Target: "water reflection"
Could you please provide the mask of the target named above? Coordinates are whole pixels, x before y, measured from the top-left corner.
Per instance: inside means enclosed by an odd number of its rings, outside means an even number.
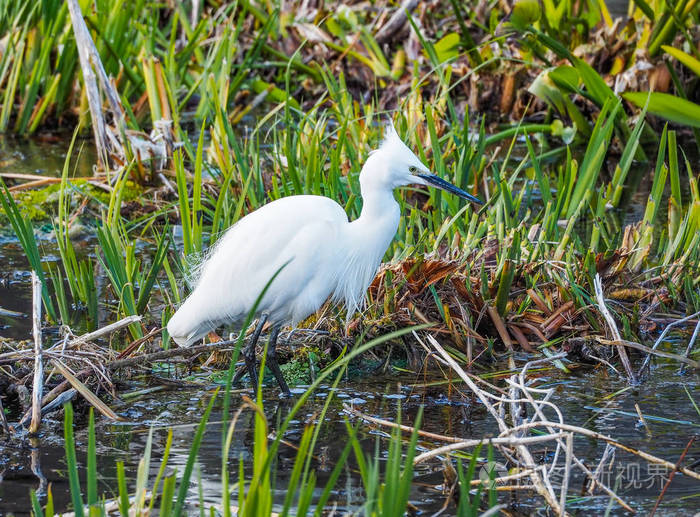
[[[326,386],[309,400],[283,437],[287,445],[282,445],[276,460],[274,484],[277,504],[283,503],[296,453],[293,446],[299,443],[305,424],[317,418],[329,393],[335,395],[320,431],[314,465],[319,496],[347,440],[346,419],[361,429],[362,446],[366,454],[373,455],[378,440],[385,456],[387,430],[360,421],[343,412],[343,405],[348,403],[363,413],[390,420],[395,419],[400,405],[404,423],[414,422],[419,406],[424,406],[423,430],[465,438],[494,436],[498,430],[478,402],[458,394],[456,384],[449,398],[447,386],[426,386],[421,378],[401,378],[402,382],[417,381],[411,385],[399,383],[397,377],[390,376],[368,382],[361,378],[353,378],[336,390]],[[553,401],[562,409],[567,422],[612,436],[625,444],[675,462],[700,426],[700,420],[688,400],[682,385],[698,395],[698,377],[687,374],[680,383],[675,365],[659,365],[649,382],[615,396],[610,395],[627,387],[624,381],[611,377],[602,369],[561,377],[554,370],[540,376],[539,385],[557,387]],[[156,474],[170,427],[174,428],[169,470],[184,468],[194,432],[212,391],[174,390],[152,394],[116,409],[128,422],[113,423],[102,420],[98,424],[101,488],[114,491],[116,484],[114,466],[117,460],[125,461],[132,480],[150,428],[154,427],[152,475]],[[619,494],[637,510],[649,511],[661,490],[659,484],[669,476],[626,452],[617,451],[611,468],[604,472],[613,487],[617,476],[620,484]],[[221,410],[220,406],[213,412],[202,442],[197,466],[205,503],[220,503],[221,437]],[[42,488],[45,484],[32,474],[32,462],[21,459],[22,453],[9,454],[14,460],[4,461],[5,479],[0,485],[0,512],[17,511],[28,503],[29,489]],[[442,492],[443,466],[438,460],[418,466],[411,501],[421,513],[437,511],[445,502]],[[55,445],[55,436],[30,451],[53,488],[58,508],[63,509],[68,504],[62,448]],[[667,491],[660,515],[691,515],[699,492],[697,482],[677,474]],[[229,466],[231,472],[237,473],[239,458],[243,458],[248,472],[252,465],[254,418],[252,411],[244,411],[238,421],[232,444]],[[332,502],[339,511],[354,510],[362,503],[362,484],[354,462],[350,462],[335,490]],[[293,400],[279,399],[275,390],[265,392],[265,412],[272,432],[288,414]],[[597,465],[605,449],[604,443],[578,437],[574,444],[576,453],[592,468]],[[609,498],[597,495],[569,504],[570,509],[597,514],[604,511]],[[527,492],[505,497],[523,513],[535,511],[539,504]],[[83,422],[77,425],[76,444],[79,451],[85,451],[87,440]],[[644,414],[662,419],[648,419],[649,433],[638,421],[634,407],[637,402]],[[686,457],[686,465],[700,459],[700,446],[692,445]],[[571,484],[573,497],[585,481],[578,473]],[[546,445],[532,451],[536,458],[544,458],[550,452]],[[193,482],[189,493],[194,501],[198,498],[198,485]],[[419,448],[424,451],[435,444],[420,441]],[[234,394],[234,410],[240,401]],[[677,424],[685,419],[693,425]]]

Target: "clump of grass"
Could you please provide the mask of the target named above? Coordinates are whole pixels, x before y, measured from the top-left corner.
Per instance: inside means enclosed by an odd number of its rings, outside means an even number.
[[[36,273],[42,283],[42,300],[47,313],[51,319],[56,320],[56,312],[51,298],[42,263],[32,223],[22,216],[12,196],[0,178],[0,186],[2,190],[0,193],[0,202],[6,215],[9,219],[13,229],[25,253],[31,267]]]
[[[372,303],[363,318],[375,332],[428,319],[449,331],[463,352],[472,324],[484,310],[489,316],[477,331],[481,344],[495,338],[510,347],[517,341],[527,348],[547,347],[574,319],[594,329],[602,329],[597,313],[590,308],[593,279],[600,272],[611,289],[639,286],[640,282],[673,280],[684,289],[675,291],[671,302],[682,308],[697,285],[690,267],[697,256],[698,188],[691,162],[678,160],[676,132],[663,132],[644,220],[623,230],[608,207],[623,208],[630,201],[621,194],[628,182],[632,159],[640,145],[644,124],[640,120],[631,132],[612,176],[604,168],[615,133],[619,101],[604,104],[585,152],[564,146],[564,161],[549,162],[543,147],[526,138],[527,154],[514,157],[516,131],[505,155],[497,160],[489,157],[484,126],[476,139],[469,137],[471,122],[452,113],[447,92],[443,106],[422,112],[407,110],[397,117],[396,124],[432,170],[469,191],[487,190],[488,205],[477,214],[454,198],[434,191],[426,193],[407,190],[399,196],[404,215],[395,240],[384,259],[393,265],[379,276],[370,294]],[[313,194],[330,196],[343,204],[352,219],[362,210],[357,174],[370,149],[382,139],[373,105],[365,105],[362,117],[339,81],[327,77],[333,110],[315,108],[301,118],[287,111],[244,136],[235,133],[223,117],[209,133],[217,136],[208,141],[202,128],[190,161],[188,151],[177,151],[173,163],[178,204],[162,198],[152,212],[128,221],[121,214],[129,167],[117,177],[98,231],[99,259],[111,287],[104,293],[93,292],[94,258],[80,265],[66,233],[69,181],[64,170],[59,207],[61,222],[56,230],[63,267],[52,277],[61,320],[66,320],[70,305],[62,285],[65,279],[72,299],[87,308],[92,321],[109,293],[119,302],[110,308],[116,317],[146,313],[155,286],[161,286],[166,308],[158,322],[164,324],[185,292],[177,280],[188,268],[185,257],[201,255],[236,220],[270,200],[284,195]],[[170,228],[162,224],[176,208],[180,214],[182,247],[175,247]],[[671,195],[668,216],[658,209],[669,177]],[[437,275],[410,259],[432,254],[436,261],[429,263]],[[685,165],[691,199],[684,199],[681,176]],[[146,260],[137,251],[146,241],[153,248]],[[418,88],[406,100],[407,107],[421,101]],[[417,284],[408,273],[415,266],[421,275]],[[141,327],[133,325],[132,337],[142,337]],[[538,330],[523,330],[530,317]],[[563,318],[547,320],[561,308]],[[653,229],[663,227],[660,236]]]

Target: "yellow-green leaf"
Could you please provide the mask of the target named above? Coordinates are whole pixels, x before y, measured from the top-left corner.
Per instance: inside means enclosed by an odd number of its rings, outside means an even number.
[[[288,102],[290,106],[296,109],[300,109],[298,102],[290,95],[289,95],[284,91],[277,87],[258,78],[253,80],[251,85],[253,90],[258,94],[265,92],[267,92],[268,98],[273,101],[279,103]]]
[[[459,44],[460,38],[457,33],[449,33],[434,44],[434,48],[439,62],[441,63],[454,58],[458,55],[457,45]]]
[[[579,89],[578,87],[580,80],[580,76],[576,68],[566,65],[561,65],[548,71],[549,78],[560,88],[570,93],[579,93]]]
[[[674,57],[697,75],[700,77],[700,61],[692,56],[680,50],[670,46],[663,45],[662,47],[665,52]]]
[[[510,19],[511,23],[521,29],[539,20],[541,13],[539,2],[536,0],[518,0],[513,8]]]

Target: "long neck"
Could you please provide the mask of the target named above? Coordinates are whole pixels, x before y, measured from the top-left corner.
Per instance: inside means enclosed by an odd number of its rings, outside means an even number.
[[[360,217],[350,223],[347,227],[345,238],[348,246],[349,253],[342,258],[346,265],[346,272],[338,278],[338,284],[333,297],[338,301],[344,300],[348,310],[348,318],[362,306],[365,293],[375,275],[380,264],[397,230],[400,216],[400,209],[390,189],[382,188],[373,188],[365,183],[362,186],[363,207]]]
[[[386,165],[377,151],[369,156],[360,174],[360,183],[363,205],[360,217],[355,221],[365,228],[379,234],[387,232],[392,228],[388,246],[398,227],[400,212],[399,206],[394,197],[392,186],[381,180],[385,175],[383,169]]]
[[[363,192],[363,206],[360,217],[350,223],[348,227],[349,232],[348,239],[354,242],[353,249],[360,251],[356,259],[365,263],[366,267],[370,269],[373,276],[397,231],[400,217],[400,209],[390,190],[378,190],[377,191]]]
[[[398,226],[400,211],[399,205],[395,199],[392,191],[383,189],[381,190],[374,190],[362,189],[362,200],[363,204],[360,216],[357,220],[358,223],[360,220],[367,229],[386,230],[386,226],[393,227],[392,238]]]

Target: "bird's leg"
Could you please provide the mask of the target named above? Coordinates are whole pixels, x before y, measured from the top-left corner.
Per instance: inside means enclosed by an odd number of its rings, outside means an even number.
[[[256,346],[264,326],[267,321],[269,315],[267,313],[263,313],[260,317],[257,325],[249,342],[242,351],[243,356],[245,361],[246,369],[241,371],[234,376],[233,383],[239,382],[245,370],[249,373],[251,382],[254,388],[257,387],[258,378],[256,364]]]
[[[272,328],[270,335],[267,351],[267,364],[274,375],[282,391],[286,395],[291,396],[290,390],[284,378],[276,357],[276,348],[277,340],[280,330],[280,325],[277,325]]]

